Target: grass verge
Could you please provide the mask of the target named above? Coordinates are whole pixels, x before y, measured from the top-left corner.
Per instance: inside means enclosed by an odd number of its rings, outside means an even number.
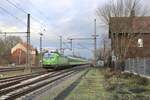
[[[77,86],[70,94],[65,100],[150,100],[150,82],[148,79],[140,77],[139,75],[135,75],[127,73],[122,73],[118,71],[112,71],[108,69],[97,69],[91,68],[91,69],[86,76],[83,77],[81,81]]]
[[[108,98],[110,94],[110,93],[105,90],[102,83],[103,83],[104,79],[104,78],[100,70],[98,69],[91,68],[89,72],[83,77],[81,81],[78,85],[70,94],[65,100],[108,100]]]

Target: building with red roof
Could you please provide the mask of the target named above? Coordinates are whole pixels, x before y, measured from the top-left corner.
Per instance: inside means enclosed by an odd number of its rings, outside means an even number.
[[[11,54],[12,62],[16,64],[26,64],[27,58],[27,43],[21,42],[23,43],[19,43],[14,46],[11,50]],[[29,52],[31,60],[31,64],[35,64],[36,55],[36,51],[35,48],[34,48],[30,45],[29,44],[30,54]]]

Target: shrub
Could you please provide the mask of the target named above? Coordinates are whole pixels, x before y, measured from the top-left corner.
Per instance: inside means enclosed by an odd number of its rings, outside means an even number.
[[[125,79],[130,78],[135,74],[129,73],[123,73],[123,75],[122,73],[120,77]]]
[[[105,80],[110,79],[108,78],[113,78],[114,77],[119,78],[121,74],[121,71],[115,70],[117,71],[112,70],[108,68],[109,69],[105,69],[107,70],[103,72]]]
[[[141,77],[139,75],[139,77],[135,79],[136,84],[141,85],[148,85],[149,84],[149,80],[147,78]]]
[[[114,84],[109,81],[107,81],[104,85],[104,89],[105,87],[106,91],[112,91],[116,89],[117,85],[118,84]]]

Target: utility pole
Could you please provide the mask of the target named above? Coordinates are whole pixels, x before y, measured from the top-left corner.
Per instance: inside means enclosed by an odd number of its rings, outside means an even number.
[[[43,34],[41,32],[40,35],[40,67],[42,67],[42,58],[43,60],[42,51],[42,38]]]
[[[31,65],[31,61],[30,57],[31,59],[30,55],[31,51],[30,50],[30,14],[27,14],[27,61],[26,59],[27,63],[27,67],[31,73],[31,67],[30,69]]]
[[[69,38],[67,39],[71,41],[69,42],[71,46],[71,51],[73,48],[73,40],[90,40],[94,38]]]
[[[62,48],[63,50],[62,45],[62,36],[60,36],[60,53],[62,54],[63,53]]]
[[[104,49],[103,54],[104,62],[105,60],[105,56],[106,46],[106,42],[104,38],[103,41],[103,51]]]
[[[94,62],[94,66],[96,66],[96,56],[97,44],[97,36],[99,35],[96,35],[96,19],[94,19],[94,35],[91,36],[93,36],[94,44],[94,51],[93,55],[94,59],[93,58]]]
[[[71,41],[69,42],[71,45],[71,49],[73,53],[74,56],[74,49],[72,45],[73,45],[73,40],[93,40],[93,38],[69,38],[67,39]]]
[[[5,36],[5,43],[6,41],[6,35],[7,33],[5,31],[4,35],[5,33],[4,38]]]
[[[70,49],[72,52],[72,40],[74,39],[68,39],[70,40],[69,44],[70,42]]]

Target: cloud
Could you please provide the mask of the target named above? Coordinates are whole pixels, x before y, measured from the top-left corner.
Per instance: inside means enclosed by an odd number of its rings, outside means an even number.
[[[38,7],[44,11],[45,9],[45,12],[50,11],[52,12],[53,11],[56,13],[60,13],[65,11],[67,9],[71,8],[73,4],[73,0],[32,0],[31,2]]]
[[[34,46],[35,47],[39,47],[39,41],[40,35],[39,37],[39,32],[44,32],[43,41],[43,46],[49,47],[53,47],[59,48],[59,36],[62,35],[63,37],[64,42],[67,42],[67,38],[70,37],[91,37],[91,36],[93,32],[93,20],[95,17],[95,10],[97,6],[98,6],[100,2],[104,2],[106,0],[15,0],[11,2],[16,2],[17,6],[23,8],[25,11],[30,12],[31,16],[32,16],[37,19],[38,19],[38,21],[31,18],[31,42]],[[7,14],[3,14],[5,15],[0,15],[0,19],[4,19],[0,22],[0,29],[7,31],[9,30],[12,31],[26,31],[26,27],[27,26],[23,25],[12,17]],[[15,8],[13,7],[4,0],[5,1],[1,2],[2,6],[7,9],[7,10],[12,9],[9,11],[26,23],[26,19],[27,19],[26,15]],[[88,48],[92,46],[87,44],[92,43],[92,41],[89,41],[85,42],[81,41],[80,40],[81,44],[85,44]],[[79,51],[84,55],[89,51],[87,50],[77,50],[77,49],[74,51],[79,52]],[[77,42],[75,42],[73,46],[78,47]],[[104,32],[100,29],[99,28],[98,33]],[[42,23],[47,26],[46,27],[42,25],[40,24]],[[46,28],[46,32],[42,31]],[[24,40],[26,40],[25,37]]]

